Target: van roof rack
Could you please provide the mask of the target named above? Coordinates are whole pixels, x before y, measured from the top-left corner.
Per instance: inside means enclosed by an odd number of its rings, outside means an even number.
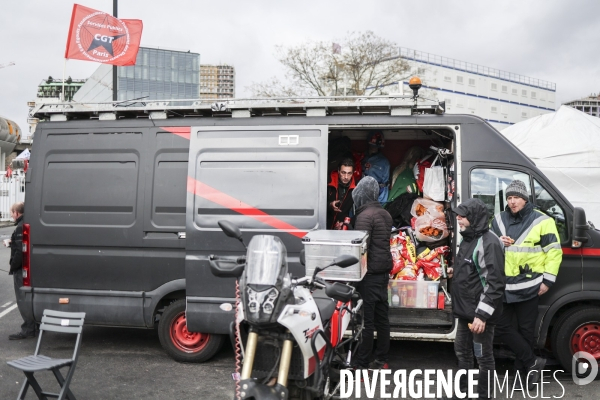
[[[409,115],[424,114],[442,114],[446,111],[444,102],[419,97],[386,95],[388,96],[357,96],[261,98],[221,99],[196,99],[150,100],[143,98],[114,102],[92,103],[64,102],[46,102],[42,99],[30,104],[29,118],[53,121],[65,121],[71,119],[89,119],[112,120],[127,118],[140,118],[163,119],[174,117],[251,117],[277,115],[285,115],[325,116],[332,115],[365,114]]]

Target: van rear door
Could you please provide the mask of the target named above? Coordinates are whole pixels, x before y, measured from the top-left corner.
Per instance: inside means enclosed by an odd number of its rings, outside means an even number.
[[[226,333],[234,312],[222,310],[220,306],[227,302],[233,304],[235,297],[235,280],[214,277],[209,270],[208,258],[209,254],[228,255],[245,255],[245,248],[236,240],[226,237],[217,224],[219,220],[230,220],[243,230],[245,244],[256,234],[267,234],[279,236],[285,244],[291,261],[297,261],[302,246],[301,239],[307,231],[325,227],[327,172],[327,126],[296,125],[284,126],[192,127],[188,168],[186,232],[186,273],[187,323],[190,331],[213,333]],[[303,268],[296,262],[291,262],[290,271],[296,276],[305,274]]]

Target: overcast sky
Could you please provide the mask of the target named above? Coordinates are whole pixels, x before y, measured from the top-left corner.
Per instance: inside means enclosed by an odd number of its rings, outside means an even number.
[[[600,38],[600,0],[520,0],[516,1],[456,0],[407,1],[401,0],[309,0],[297,1],[237,0],[215,1],[169,0],[119,0],[119,18],[142,19],[144,26],[141,44],[188,50],[200,53],[201,63],[228,63],[236,67],[236,96],[248,95],[245,87],[256,81],[262,81],[274,75],[282,76],[282,70],[274,56],[275,44],[296,44],[308,40],[333,40],[343,38],[348,31],[371,31],[401,46],[557,83],[557,104],[600,91],[600,65],[597,46]],[[15,62],[14,66],[0,69],[0,114],[15,121],[27,132],[27,101],[35,98],[37,85],[50,75],[62,79],[65,48],[73,2],[62,0],[3,0],[0,15],[0,64]],[[66,74],[74,79],[87,78],[99,65],[92,62],[68,60]],[[79,4],[106,12],[112,12],[112,0],[83,0]]]

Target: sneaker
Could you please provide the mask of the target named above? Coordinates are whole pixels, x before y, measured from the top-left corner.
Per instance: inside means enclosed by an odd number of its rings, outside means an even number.
[[[35,332],[34,334],[26,335],[20,332],[18,333],[9,335],[9,340],[18,340],[35,338]]]
[[[540,357],[536,357],[536,360],[533,366],[529,367],[527,371],[529,373],[525,379],[527,379],[527,384],[530,390],[532,390],[536,387],[534,385],[540,381],[541,372],[544,368],[546,364],[546,359]]]
[[[369,370],[373,370],[390,369],[388,363],[384,361],[376,360],[375,360],[369,364]]]

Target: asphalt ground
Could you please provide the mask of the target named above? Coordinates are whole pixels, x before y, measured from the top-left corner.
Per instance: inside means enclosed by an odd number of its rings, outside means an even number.
[[[150,330],[85,326],[83,333],[81,353],[70,388],[78,399],[234,399],[234,383],[231,376],[234,371],[234,352],[228,342],[211,361],[201,364],[187,364],[175,362],[167,356],[160,345],[156,331]],[[0,245],[0,400],[16,398],[24,378],[23,373],[8,366],[5,362],[34,354],[37,338],[10,342],[7,335],[18,332],[22,320],[15,304],[12,277],[7,274],[10,250]],[[406,369],[408,374],[415,369],[456,369],[456,360],[452,343],[443,343],[408,341],[393,341],[390,352],[390,366],[392,370]],[[557,373],[561,386],[548,374],[549,384],[544,385],[544,398],[583,399],[595,400],[600,398],[600,382],[597,380],[586,386],[576,386],[568,374]],[[59,334],[47,333],[44,337],[43,346],[48,356],[71,357],[74,341]],[[57,390],[58,386],[50,373],[45,373],[38,379],[45,390]],[[497,372],[503,374],[511,365],[511,360],[497,360]],[[9,238],[13,227],[0,228],[0,239]],[[512,396],[500,396],[496,398],[526,399],[520,391],[515,391]],[[30,389],[26,399],[36,399],[34,392]],[[383,398],[378,387],[373,398]],[[368,398],[363,385],[360,398]],[[391,385],[387,393],[392,393],[395,386]],[[548,366],[552,371],[556,370],[558,366]]]

